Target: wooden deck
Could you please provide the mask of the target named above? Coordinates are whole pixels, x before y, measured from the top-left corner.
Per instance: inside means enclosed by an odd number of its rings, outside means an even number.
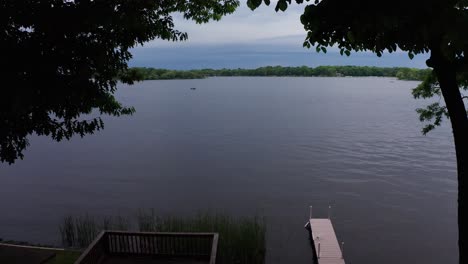
[[[159,264],[180,263],[187,264],[198,263],[215,264],[218,241],[218,233],[178,233],[156,232],[138,232],[116,231],[102,231],[82,254],[74,264],[95,264],[112,263],[125,264],[123,263]]]
[[[342,252],[330,219],[316,218],[309,219],[311,237],[312,237],[315,250],[316,257],[319,264],[343,264],[345,263]]]

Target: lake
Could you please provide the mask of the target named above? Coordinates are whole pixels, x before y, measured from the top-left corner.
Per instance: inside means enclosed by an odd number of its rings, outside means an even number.
[[[416,263],[454,263],[458,262],[456,208],[456,163],[451,130],[447,122],[425,137],[420,133],[422,126],[414,109],[429,103],[411,98],[411,90],[418,82],[400,81],[390,78],[343,78],[225,77],[197,80],[144,81],[133,86],[120,85],[116,97],[126,105],[136,107],[134,116],[104,117],[105,129],[93,135],[58,143],[44,137],[33,137],[24,159],[11,166],[0,164],[0,238],[45,243],[59,243],[58,225],[65,214],[118,215],[134,215],[140,208],[153,208],[161,215],[189,215],[209,211],[242,216],[265,215],[267,223],[267,263],[311,263],[312,252],[308,234],[303,227],[307,219],[309,205],[314,205],[314,216],[327,217],[328,204],[332,206],[332,218],[339,240],[345,242],[344,254],[347,263],[373,264]]]

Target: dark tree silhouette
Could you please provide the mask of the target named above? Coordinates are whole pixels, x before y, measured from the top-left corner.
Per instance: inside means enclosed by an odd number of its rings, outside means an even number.
[[[12,163],[19,158],[23,158],[23,151],[28,145],[28,136],[32,134],[47,135],[58,141],[68,139],[77,134],[81,136],[102,129],[104,125],[100,117],[86,119],[92,111],[118,116],[133,113],[134,109],[123,106],[112,97],[117,85],[116,76],[127,70],[127,63],[131,56],[129,49],[135,46],[156,38],[172,41],[185,40],[188,34],[175,30],[172,16],[175,12],[182,13],[185,18],[201,23],[219,19],[224,15],[232,13],[239,4],[237,0],[66,0],[1,0],[0,5],[0,42],[3,50],[0,65],[2,85],[0,100],[0,161]],[[128,71],[121,80],[126,83],[131,83],[137,76]]]
[[[311,3],[306,6],[300,20],[307,32],[304,47],[315,47],[317,51],[326,52],[326,48],[334,45],[339,48],[342,54],[350,55],[351,51],[371,51],[381,56],[384,51],[394,52],[398,49],[408,52],[410,59],[416,54],[425,53],[431,53],[426,65],[433,69],[433,74],[421,86],[414,90],[414,97],[429,97],[433,95],[442,95],[445,101],[445,106],[434,104],[419,110],[421,121],[434,121],[424,128],[422,132],[426,133],[440,123],[442,117],[446,114],[450,119],[452,126],[456,152],[458,173],[458,212],[459,234],[459,263],[468,263],[468,196],[468,118],[462,95],[460,90],[466,90],[468,65],[467,55],[468,51],[468,35],[466,31],[468,27],[468,0],[398,0],[386,1],[364,0],[321,0],[305,1]],[[279,0],[276,5],[276,11],[280,10],[285,11],[293,0]],[[262,0],[249,0],[248,4],[253,9],[262,4]],[[270,0],[264,0],[264,4],[269,4]],[[294,0],[303,4],[304,0]]]
[[[314,68],[305,66],[295,67],[271,66],[266,66],[253,69],[208,69],[186,70],[176,70],[160,69],[140,67],[131,68],[124,74],[132,74],[136,79],[145,80],[183,79],[197,79],[215,76],[328,76],[332,77],[339,76],[370,76],[395,77],[401,80],[418,80],[423,81],[431,70],[429,69],[418,69],[399,67],[386,68],[382,67],[356,66],[321,66]]]

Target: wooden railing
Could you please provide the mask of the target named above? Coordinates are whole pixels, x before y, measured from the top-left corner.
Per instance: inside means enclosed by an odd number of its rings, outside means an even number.
[[[105,242],[105,236],[106,232],[102,231],[88,247],[80,256],[76,262],[75,260],[75,264],[96,264],[100,263],[102,259],[106,256],[106,250],[104,240]]]
[[[123,256],[127,257],[136,256],[142,256],[178,258],[191,258],[201,260],[205,260],[211,264],[215,264],[218,239],[218,233],[189,233],[135,232],[113,231],[103,231],[98,236],[74,264],[98,264],[106,257],[116,257]]]

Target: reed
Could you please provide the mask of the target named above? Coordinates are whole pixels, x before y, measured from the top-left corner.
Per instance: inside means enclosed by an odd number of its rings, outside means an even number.
[[[101,219],[92,218],[87,214],[83,216],[72,216],[70,215],[63,218],[62,223],[59,228],[62,244],[64,247],[71,248],[86,248],[94,239],[101,230],[116,230],[125,231],[130,229],[129,222],[124,218],[119,216],[117,217],[105,217]]]
[[[259,264],[265,262],[266,246],[266,226],[265,219],[260,217],[242,217],[236,218],[222,214],[201,213],[193,217],[179,217],[173,216],[161,217],[156,214],[154,210],[139,210],[136,215],[135,228],[134,229],[145,232],[215,232],[219,233],[218,249],[217,254],[217,263],[226,264],[237,263],[246,263]],[[60,230],[64,246],[85,248],[94,238],[98,234],[99,230],[131,230],[131,221],[121,217],[109,217],[98,220],[87,215],[83,217],[68,216],[64,218]]]
[[[266,243],[265,237],[266,233],[266,226],[264,218],[254,217],[235,218],[225,215],[204,213],[192,218],[172,217],[159,217],[152,211],[140,211],[138,215],[138,228],[140,231],[161,232],[215,232],[219,233],[217,263],[265,263]]]

